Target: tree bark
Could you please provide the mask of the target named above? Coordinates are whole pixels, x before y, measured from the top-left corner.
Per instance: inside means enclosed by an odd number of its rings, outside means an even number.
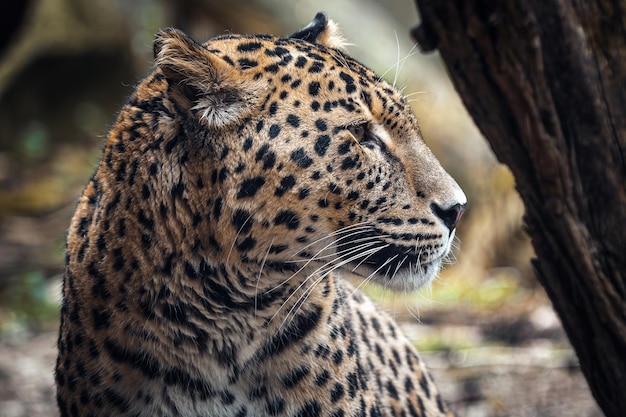
[[[474,120],[488,140],[499,159],[510,167],[515,176],[518,189],[526,207],[526,222],[538,258],[534,262],[539,280],[546,290],[578,355],[581,367],[596,400],[607,416],[624,417],[626,412],[626,242],[626,0],[504,0],[491,2],[484,0],[415,0],[423,21],[412,33],[424,51],[438,49],[456,87]]]

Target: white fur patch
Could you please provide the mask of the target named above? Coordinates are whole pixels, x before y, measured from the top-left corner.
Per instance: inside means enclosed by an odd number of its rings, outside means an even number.
[[[221,128],[235,122],[241,118],[246,106],[245,104],[239,101],[233,102],[225,102],[217,95],[207,95],[207,96],[200,98],[192,109],[193,110],[198,110],[200,114],[200,119],[204,121],[209,127]]]

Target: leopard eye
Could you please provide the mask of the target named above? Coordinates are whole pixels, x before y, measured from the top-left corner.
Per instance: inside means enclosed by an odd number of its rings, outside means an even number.
[[[368,127],[367,128],[367,123],[360,123],[362,124],[357,124],[348,126],[347,129],[352,135],[355,138],[358,143],[362,142],[366,134]]]
[[[359,124],[351,125],[347,127],[348,130],[353,136],[361,146],[366,147],[372,149],[385,149],[385,146],[381,139],[371,131],[369,124],[366,122]]]

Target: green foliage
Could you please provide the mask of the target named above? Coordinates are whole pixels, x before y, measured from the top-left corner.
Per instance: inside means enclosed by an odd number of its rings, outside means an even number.
[[[0,290],[0,335],[8,331],[11,326],[17,323],[26,328],[40,328],[51,322],[55,322],[58,318],[58,304],[49,293],[49,281],[47,281],[42,271],[33,271],[14,278],[9,281],[7,286]]]

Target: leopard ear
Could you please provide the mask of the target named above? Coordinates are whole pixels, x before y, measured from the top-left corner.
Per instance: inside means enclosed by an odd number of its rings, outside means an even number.
[[[161,30],[157,35],[154,44],[155,65],[162,71],[169,83],[171,97],[184,107],[197,114],[199,120],[209,128],[221,129],[244,119],[254,111],[261,95],[261,87],[259,83],[246,77],[242,72],[179,30],[171,28]]]
[[[305,27],[291,34],[289,38],[299,39],[332,48],[341,49],[347,44],[343,36],[336,23],[328,18],[324,12],[318,12],[312,21]]]

